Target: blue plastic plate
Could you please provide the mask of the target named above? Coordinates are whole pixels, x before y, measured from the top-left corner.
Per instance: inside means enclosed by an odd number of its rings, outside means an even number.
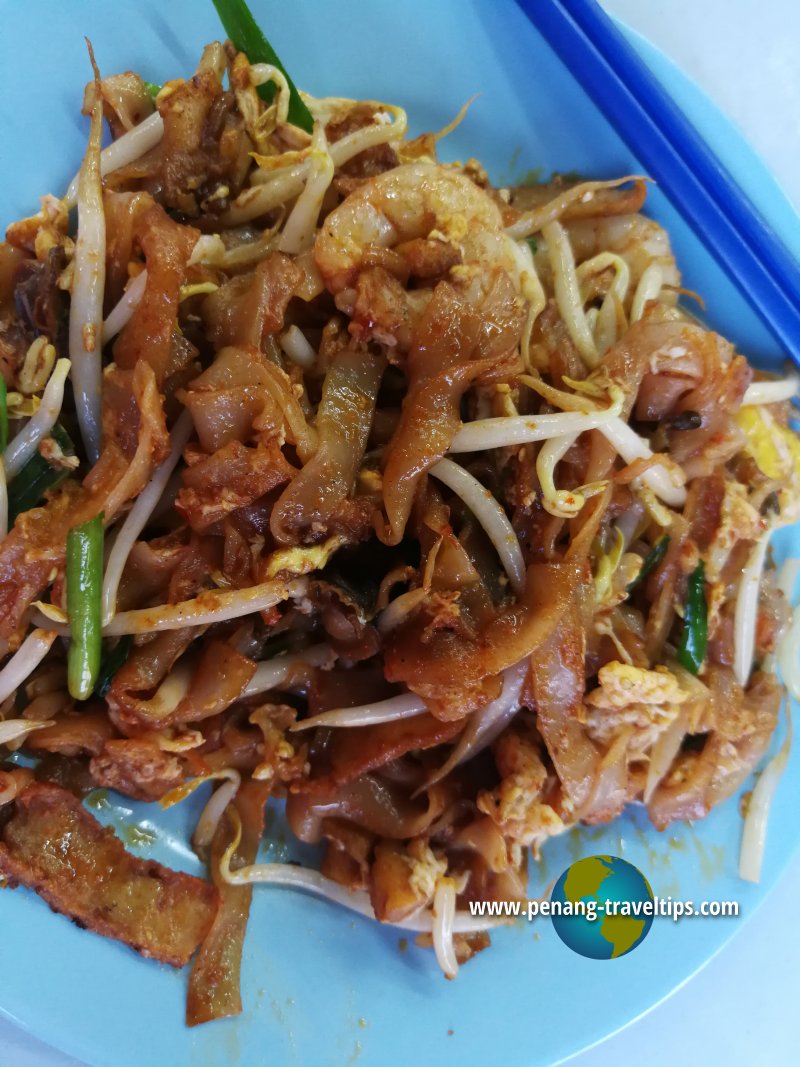
[[[581,959],[562,945],[546,919],[496,933],[493,947],[466,966],[453,984],[442,979],[430,952],[400,946],[398,934],[342,912],[324,902],[265,887],[256,890],[243,967],[244,1014],[190,1031],[183,1024],[186,975],[142,960],[124,947],[79,930],[24,890],[0,892],[0,1010],[44,1040],[98,1067],[204,1067],[272,1064],[286,1067],[354,1063],[364,1067],[451,1062],[526,1067],[554,1063],[622,1027],[674,990],[724,944],[743,920],[656,921],[641,948],[611,963]],[[297,81],[314,93],[385,99],[407,107],[415,132],[442,127],[472,93],[481,92],[463,125],[441,146],[449,158],[480,157],[496,181],[557,170],[611,177],[638,170],[636,162],[565,68],[547,50],[511,0],[391,0],[286,3],[253,0],[253,9]],[[81,158],[88,124],[78,113],[89,68],[82,35],[91,36],[100,67],[106,73],[132,68],[153,82],[192,72],[204,43],[221,35],[211,3],[178,0],[112,4],[99,0],[39,0],[26,4],[0,0],[3,30],[0,105],[3,176],[0,216],[5,223],[36,208],[38,194],[62,191]],[[774,804],[761,886],[743,884],[736,876],[741,821],[735,800],[701,823],[657,833],[635,812],[605,829],[572,834],[547,846],[544,863],[532,871],[530,895],[537,894],[575,858],[596,853],[620,854],[642,868],[656,893],[696,899],[739,899],[744,917],[758,905],[799,842],[800,758],[796,749]],[[792,248],[800,255],[800,223],[765,169],[734,130],[690,83],[644,42],[636,41],[646,58]],[[771,339],[678,215],[655,189],[647,207],[670,230],[687,286],[705,295],[710,322],[756,359],[779,368],[781,360]],[[116,803],[100,814],[117,825],[143,820],[155,833],[155,844],[140,852],[186,870],[198,870],[187,842],[194,811],[182,804],[167,815],[146,806]],[[276,814],[264,854],[277,858],[291,853]],[[794,555],[800,552],[797,535],[781,536],[779,558],[794,539]]]

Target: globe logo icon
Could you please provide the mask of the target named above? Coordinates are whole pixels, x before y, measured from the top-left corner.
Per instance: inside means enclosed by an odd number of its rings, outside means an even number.
[[[579,860],[566,869],[558,880],[551,894],[551,919],[558,937],[576,953],[590,959],[613,959],[623,956],[641,944],[649,932],[653,920],[654,898],[649,882],[636,867],[618,856],[598,855]]]

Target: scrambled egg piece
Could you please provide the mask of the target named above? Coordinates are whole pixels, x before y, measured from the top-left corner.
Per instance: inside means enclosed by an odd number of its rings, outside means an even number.
[[[249,721],[260,728],[263,734],[263,741],[259,765],[252,771],[252,778],[259,780],[275,779],[285,783],[301,777],[306,771],[307,747],[304,743],[297,748],[286,739],[285,731],[296,719],[296,711],[291,706],[266,704],[254,710],[249,717]]]
[[[624,730],[632,731],[627,751],[633,756],[641,754],[649,749],[657,737],[675,718],[682,704],[689,699],[689,694],[682,690],[675,676],[665,667],[659,666],[654,670],[635,667],[618,661],[612,661],[602,667],[598,675],[600,686],[587,695],[585,702],[587,706],[586,721],[589,735],[600,744],[607,745]]]
[[[735,418],[746,439],[744,449],[767,477],[785,483],[778,493],[782,519],[787,522],[794,521],[800,516],[800,440],[796,434],[778,422],[764,404],[742,407]]]
[[[681,704],[689,697],[681,689],[675,676],[665,667],[659,666],[654,670],[639,668],[612,660],[601,668],[598,675],[600,687],[586,696],[586,703],[592,707],[603,709],[622,709],[633,703],[654,704]]]
[[[16,247],[34,253],[40,262],[46,259],[50,250],[55,247],[62,247],[67,257],[71,258],[74,252],[74,242],[68,235],[69,215],[65,202],[50,194],[40,198],[40,212],[11,224],[6,231],[6,240]]]
[[[489,816],[506,838],[515,844],[530,847],[537,853],[541,844],[547,837],[559,834],[567,827],[551,805],[543,802],[542,795],[547,779],[547,771],[539,755],[538,746],[529,738],[514,731],[501,736],[495,747],[494,754],[498,769],[503,777],[499,786],[494,791],[482,791],[477,798],[478,809]]]
[[[324,568],[330,558],[345,541],[342,537],[335,535],[318,545],[289,547],[277,550],[271,554],[264,567],[262,581],[270,580],[281,574],[304,575]]]
[[[411,841],[407,846],[411,868],[409,879],[409,884],[412,890],[426,901],[433,897],[438,880],[445,875],[447,868],[447,858],[438,858],[424,839],[417,838]]]

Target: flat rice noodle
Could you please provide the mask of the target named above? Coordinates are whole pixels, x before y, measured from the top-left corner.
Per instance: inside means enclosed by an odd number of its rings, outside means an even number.
[[[358,525],[359,509],[351,500],[358,472],[364,455],[384,366],[384,362],[365,351],[344,349],[335,356],[326,375],[316,421],[319,444],[316,452],[279,498],[272,512],[271,531],[278,544],[292,544],[304,539],[321,540],[340,528],[353,533],[357,540],[367,532]]]
[[[689,479],[710,475],[714,469],[729,460],[741,447],[743,436],[734,420],[745,392],[753,377],[753,371],[744,356],[732,355],[731,345],[716,334],[707,332],[700,348],[704,358],[703,376],[695,389],[685,393],[676,406],[675,415],[687,411],[696,412],[702,417],[702,426],[693,430],[670,430],[668,437],[671,458],[683,467]]]
[[[402,682],[409,686],[440,686],[445,691],[457,683],[466,688],[477,685],[488,677],[495,677],[508,667],[542,649],[556,630],[569,605],[582,597],[587,579],[587,567],[583,564],[535,564],[528,568],[525,594],[521,601],[504,606],[474,637],[446,630],[438,630],[425,640],[415,619],[390,633],[385,642],[385,673],[389,681]]]
[[[398,544],[402,537],[419,480],[446,452],[460,424],[460,403],[465,391],[476,382],[487,383],[505,378],[518,369],[516,349],[525,319],[506,274],[499,274],[480,306],[476,308],[464,302],[450,284],[442,282],[437,285],[427,307],[415,329],[406,367],[408,386],[403,402],[401,419],[388,447],[384,471],[383,490],[388,526],[378,522],[378,536],[387,544]]]
[[[152,196],[145,192],[116,192],[105,189],[103,196],[103,203],[106,226],[106,279],[104,295],[104,314],[108,314],[121,298],[129,280],[129,265],[134,258],[135,236],[142,216],[154,203]]]
[[[202,449],[210,455],[235,439],[241,443],[249,441],[255,432],[285,439],[296,447],[301,460],[309,458],[316,446],[316,435],[308,425],[288,375],[272,363],[255,346],[239,346],[224,347],[209,368],[178,393],[178,399],[190,409]]]
[[[673,348],[690,347],[696,335],[703,332],[683,321],[671,319],[668,310],[658,303],[648,307],[641,319],[631,325],[618,342],[611,346],[600,362],[600,368],[606,371],[610,378],[621,384],[626,391],[626,395],[620,416],[624,421],[628,421],[636,401],[643,378],[649,370],[654,357]]]
[[[710,547],[720,527],[722,519],[722,507],[726,492],[726,478],[723,470],[717,470],[707,477],[699,479],[690,487],[686,510],[691,521],[691,535],[701,552],[706,552]]]
[[[287,255],[275,251],[260,262],[251,274],[237,276],[206,297],[203,303],[202,314],[208,336],[218,349],[228,346],[245,345],[259,349],[264,338],[283,330],[287,305],[302,280],[302,272]]]
[[[247,171],[253,164],[248,154],[253,146],[246,134],[243,120],[235,108],[234,92],[223,90],[219,80],[213,70],[201,70],[185,81],[172,83],[172,91],[157,102],[164,124],[164,134],[153,154],[156,162],[155,171],[161,199],[167,206],[191,217],[198,214],[205,200],[223,184],[227,185],[233,198],[237,196]]]
[[[223,524],[223,553],[222,572],[226,579],[234,586],[238,588],[244,588],[256,583],[253,554],[250,541],[231,520],[226,520]]]
[[[163,594],[177,568],[189,550],[185,537],[185,529],[151,541],[137,541],[133,546],[126,562],[117,597],[117,611],[126,611],[145,606],[157,599],[164,599]]]
[[[289,481],[297,471],[285,459],[276,439],[272,438],[251,449],[233,439],[210,456],[200,459],[184,469],[181,476],[183,485],[176,498],[175,507],[195,531],[202,533],[237,509],[252,504],[271,490]]]
[[[189,1027],[213,1020],[241,1014],[240,972],[242,952],[252,897],[252,886],[232,886],[220,876],[219,863],[232,838],[233,828],[230,817],[226,816],[220,822],[212,842],[209,865],[212,879],[220,898],[220,905],[212,926],[201,946],[193,965],[188,984],[186,1022]],[[265,806],[270,790],[270,783],[250,779],[242,784],[233,802],[241,823],[241,840],[231,861],[232,870],[255,862],[264,827]]]
[[[343,785],[322,800],[316,800],[313,794],[301,793],[290,793],[286,807],[286,815],[291,829],[300,840],[309,843],[317,843],[325,834],[326,824],[333,820],[346,820],[379,837],[395,840],[406,840],[426,832],[432,824],[444,811],[448,798],[447,791],[437,786],[432,787],[425,796],[415,800],[409,799],[408,790],[375,774],[365,774]]]
[[[122,733],[129,734],[157,728],[161,722],[158,705],[153,699],[153,695],[174,665],[198,634],[198,627],[159,632],[144,644],[134,646],[125,662],[115,674],[106,697],[109,714],[112,720]]]
[[[239,698],[256,671],[256,663],[225,642],[215,640],[208,643],[199,660],[186,696],[163,722],[170,724],[196,722],[221,713]]]
[[[181,288],[185,280],[188,261],[200,233],[195,228],[173,222],[160,205],[154,205],[143,212],[136,227],[136,237],[144,253],[147,272],[145,292],[130,319],[115,341],[113,351],[117,367],[132,369],[141,360],[151,365],[160,387],[175,368],[173,357],[173,336],[176,330]]]
[[[320,867],[320,873],[351,890],[361,890],[368,891],[370,886],[370,861],[375,842],[374,835],[350,822],[334,818],[322,819],[323,835],[327,845]]]
[[[221,566],[221,546],[219,538],[192,533],[185,552],[181,557],[170,579],[167,591],[166,602],[170,604],[179,603],[193,598],[206,589],[213,589],[215,585],[213,575]]]
[[[595,781],[590,797],[580,813],[581,820],[588,825],[596,825],[609,822],[621,814],[627,802],[630,789],[626,747],[621,747],[612,760],[608,758],[612,748],[597,765]]]
[[[716,708],[716,726],[707,737],[702,750],[681,752],[654,792],[647,807],[651,822],[662,831],[674,821],[703,818],[715,806],[731,797],[755,769],[766,753],[777,722],[782,694],[775,676],[756,672],[746,693],[736,684],[732,671],[723,667],[712,667],[704,678],[710,689]]]
[[[577,565],[537,565],[536,583],[529,572],[528,587],[534,589],[532,608],[541,610],[552,601],[565,601],[565,607],[553,631],[546,642],[531,659],[531,683],[537,718],[537,724],[572,810],[577,813],[589,799],[599,767],[600,753],[589,737],[582,721],[585,686],[585,623],[588,599],[593,594],[587,572]]]
[[[463,730],[463,721],[444,722],[427,713],[412,717],[372,726],[334,730],[325,747],[323,755],[324,772],[321,776],[311,777],[292,783],[291,791],[329,798],[343,785],[385,765],[412,751],[431,748],[452,740]]]
[[[111,381],[127,380],[129,387],[124,393],[135,402],[112,411],[106,403],[103,410],[104,447],[100,458],[80,486],[70,481],[43,506],[23,513],[0,546],[0,637],[10,638],[12,648],[18,644],[18,635],[14,636],[26,610],[51,582],[53,572],[61,570],[65,565],[67,533],[71,527],[85,522],[103,512],[107,524],[115,517],[125,503],[135,497],[145,486],[155,466],[165,458],[170,445],[161,403],[152,370],[142,362],[131,374],[107,370],[105,377]],[[123,412],[132,421],[118,442],[117,423],[123,421]],[[125,445],[129,448],[135,443],[133,455],[126,454]]]
[[[426,893],[423,886],[413,878],[414,868],[407,850],[399,843],[382,841],[377,844],[370,874],[370,899],[375,916],[379,922],[397,923],[407,918],[426,904]]]
[[[693,389],[694,383],[693,378],[663,373],[649,373],[644,376],[635,406],[636,420],[647,422],[659,422],[674,413],[681,398]]]
[[[12,817],[3,825],[0,843],[0,871],[11,886],[23,885],[36,891],[54,910],[66,915],[82,927],[123,942],[142,955],[176,967],[184,967],[211,927],[220,900],[216,888],[200,879],[130,855],[110,827],[103,827],[71,793],[57,786],[34,781],[15,799]]]
[[[380,664],[374,662],[353,667],[342,667],[334,666],[331,670],[313,669],[312,680],[308,693],[309,714],[313,716],[334,709],[360,706],[368,703],[381,701],[397,694],[398,689],[386,681]]]
[[[180,784],[184,776],[181,761],[174,755],[161,749],[155,740],[144,738],[107,740],[101,751],[93,756],[89,765],[90,773],[98,786],[113,789],[125,795],[141,801],[155,801]]]
[[[81,710],[79,714],[66,714],[58,718],[53,725],[34,731],[25,738],[25,751],[54,753],[69,757],[81,755],[96,755],[102,750],[106,742],[114,736],[114,728],[103,706],[96,704]]]
[[[187,210],[188,204],[180,202],[191,180],[191,187],[196,190],[206,176],[208,161],[205,157],[206,138],[203,133],[211,117],[212,108],[223,97],[223,87],[213,71],[201,70],[188,80],[174,83],[174,90],[159,102],[158,108],[164,124],[164,132],[159,147],[161,164],[159,176],[164,185],[164,195],[172,205]]]

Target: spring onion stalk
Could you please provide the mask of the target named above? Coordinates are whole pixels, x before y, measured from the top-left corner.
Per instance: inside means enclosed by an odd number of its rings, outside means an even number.
[[[664,536],[657,542],[644,558],[642,566],[637,576],[631,581],[627,587],[627,593],[630,594],[640,583],[644,581],[661,562],[666,554],[670,541],[670,536]]]
[[[355,727],[379,724],[417,716],[427,711],[427,706],[421,698],[412,693],[406,693],[367,705],[348,708],[341,708],[321,713],[296,723],[291,728],[294,732],[318,726]]]
[[[106,696],[117,673],[127,660],[133,645],[133,639],[131,635],[123,635],[102,661],[95,685],[94,692],[97,697],[102,699]]]
[[[689,577],[683,623],[683,629],[677,655],[678,662],[687,670],[696,676],[699,672],[705,659],[707,644],[707,606],[705,590],[704,564],[702,560]]]
[[[36,412],[29,420],[23,429],[15,436],[6,449],[2,458],[8,480],[16,477],[37,452],[39,444],[45,436],[51,432],[61,412],[65,384],[71,365],[69,359],[59,359],[56,364],[41,398],[41,402]]]
[[[242,0],[212,0],[225,30],[237,50],[246,54],[251,63],[266,63],[278,68],[286,78],[290,91],[288,118],[289,122],[311,133],[313,128],[313,119],[310,112],[301,98],[295,85],[272,47],[256,23],[246,3]],[[268,82],[258,87],[258,91],[262,98],[268,102],[272,101],[275,91],[274,83]]]
[[[171,436],[172,444],[170,453],[154,473],[146,487],[139,495],[120,528],[107,562],[102,591],[102,617],[104,626],[112,619],[116,610],[117,592],[124,568],[131,550],[161,498],[168,482],[180,459],[184,448],[193,430],[193,423],[189,410],[183,412],[173,428]]]
[[[28,636],[19,648],[0,671],[0,704],[17,690],[44,658],[57,636],[55,632],[37,628]]]
[[[92,464],[97,462],[101,451],[102,344],[103,302],[105,283],[106,235],[100,160],[102,129],[102,98],[99,75],[90,46],[90,55],[95,73],[96,94],[92,112],[90,137],[79,174],[77,202],[78,206],[78,221],[74,255],[69,322],[69,351],[71,360],[75,402],[81,434],[87,455]]]
[[[800,393],[800,375],[793,374],[784,379],[754,382],[747,389],[742,400],[742,406],[777,403],[791,399]]]
[[[102,649],[101,598],[103,547],[103,513],[88,521],[69,530],[67,537],[66,582],[70,633],[70,642],[68,654],[68,690],[75,700],[86,700],[91,694],[99,676]]]
[[[504,510],[491,493],[475,478],[460,465],[448,459],[443,459],[431,468],[430,473],[460,497],[476,518],[494,546],[516,595],[520,596],[524,593],[526,573],[524,560],[517,536]]]
[[[155,112],[102,150],[100,157],[100,173],[103,177],[139,159],[158,144],[163,137],[164,127],[162,118],[158,112]],[[77,202],[78,195],[79,175],[76,175],[72,180],[64,197],[64,202],[68,208],[74,207]]]
[[[47,491],[58,487],[69,475],[70,470],[52,466],[42,455],[36,452],[15,478],[8,488],[8,499],[9,521],[12,525],[19,515],[39,504]],[[74,445],[70,437],[60,424],[56,424],[52,430],[51,437],[65,456],[74,456]]]
[[[145,291],[147,280],[147,270],[142,270],[128,285],[121,298],[103,322],[102,335],[103,344],[107,343],[119,333],[131,318]]]

